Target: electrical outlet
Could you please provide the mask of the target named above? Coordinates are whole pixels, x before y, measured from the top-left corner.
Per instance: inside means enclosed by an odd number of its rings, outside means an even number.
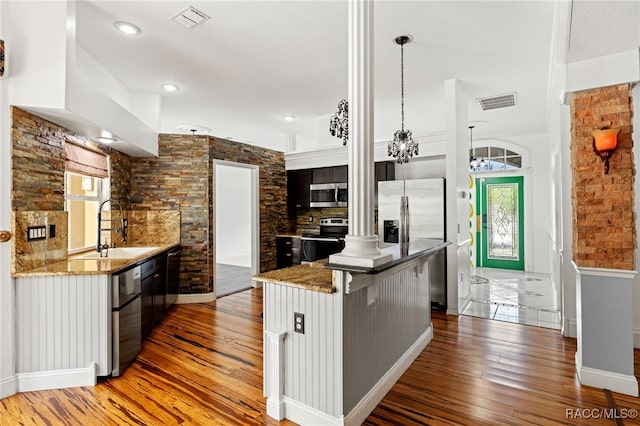
[[[309,222],[313,222],[314,218],[313,220],[313,216],[309,216],[308,218]]]
[[[301,313],[294,312],[294,332],[295,332],[303,334],[305,333],[304,328],[304,315],[305,314]]]
[[[54,224],[50,224],[49,227],[49,238],[54,238],[56,235],[56,225]]]

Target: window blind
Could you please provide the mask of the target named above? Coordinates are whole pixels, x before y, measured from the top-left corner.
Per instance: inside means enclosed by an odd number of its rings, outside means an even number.
[[[102,178],[108,178],[108,172],[107,157],[106,155],[66,141],[64,145],[66,157],[65,165],[66,171]]]

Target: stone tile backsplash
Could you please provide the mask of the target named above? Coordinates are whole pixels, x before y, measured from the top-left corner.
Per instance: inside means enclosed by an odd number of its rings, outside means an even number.
[[[67,259],[68,233],[67,211],[15,211],[13,215],[13,231],[14,239],[12,247],[12,273],[21,272],[40,267],[49,264]],[[45,226],[46,238],[42,240],[28,241],[27,234],[29,226]],[[50,225],[55,225],[55,237],[50,238]]]

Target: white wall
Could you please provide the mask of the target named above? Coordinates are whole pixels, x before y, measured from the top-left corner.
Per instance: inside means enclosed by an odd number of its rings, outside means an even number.
[[[216,226],[216,263],[230,264],[240,266],[251,267],[251,184],[252,172],[250,168],[232,166],[220,164],[216,164],[215,168]]]
[[[11,2],[0,2],[0,39],[5,40],[5,76],[0,81],[0,120],[3,124],[0,128],[0,230],[11,230],[11,146],[10,129],[9,90],[12,66],[13,50],[9,35],[10,20],[7,12]],[[13,394],[18,390],[15,378],[15,348],[14,325],[14,287],[10,272],[11,243],[0,243],[0,399]]]

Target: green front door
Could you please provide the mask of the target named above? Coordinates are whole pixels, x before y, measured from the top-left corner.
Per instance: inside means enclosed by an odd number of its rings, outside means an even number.
[[[514,176],[512,177],[479,178],[477,188],[477,210],[480,216],[480,226],[478,231],[477,240],[481,243],[477,250],[477,266],[505,269],[524,270],[524,239],[523,176]]]

